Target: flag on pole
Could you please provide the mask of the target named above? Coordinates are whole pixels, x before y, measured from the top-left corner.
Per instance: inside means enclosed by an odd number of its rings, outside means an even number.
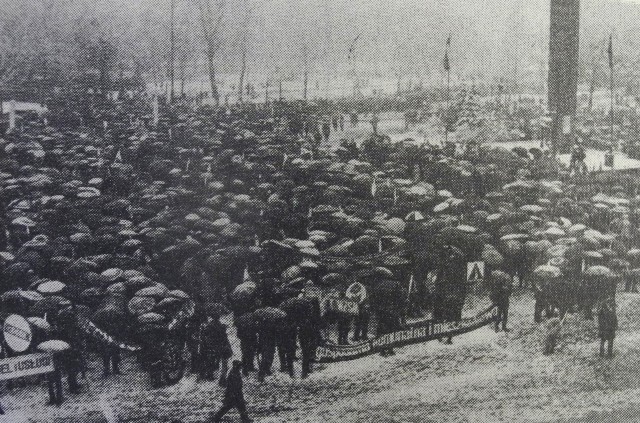
[[[608,54],[609,64],[610,69],[613,69],[613,50],[612,35],[610,35],[608,50]]]
[[[448,36],[446,43],[446,48],[444,60],[443,64],[444,66],[445,71],[449,72],[450,70],[450,62],[448,54],[449,48],[451,44],[451,35]]]

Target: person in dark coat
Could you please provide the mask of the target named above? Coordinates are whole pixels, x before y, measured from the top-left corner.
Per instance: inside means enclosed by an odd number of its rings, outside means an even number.
[[[326,116],[323,120],[322,125],[322,132],[324,141],[327,142],[329,139],[331,131],[330,117]]]
[[[358,114],[356,110],[353,110],[350,114],[350,123],[352,127],[357,127],[359,119]]]
[[[209,316],[206,322],[201,326],[200,339],[200,354],[201,360],[200,377],[212,381],[214,372],[221,366],[220,372],[219,383],[222,387],[225,382],[225,377],[228,366],[228,361],[232,355],[232,351],[226,330],[226,326],[221,323],[218,316]]]
[[[258,342],[260,354],[260,362],[258,376],[259,381],[264,381],[265,377],[271,375],[271,368],[273,363],[278,335],[278,328],[274,325],[268,325],[259,328],[258,335]]]
[[[187,334],[187,348],[189,349],[191,357],[191,366],[190,373],[199,374],[199,366],[201,361],[199,355],[199,344],[200,328],[206,317],[197,305],[196,310],[191,318],[188,322],[185,329]]]
[[[491,274],[492,286],[491,299],[493,303],[497,308],[498,313],[495,322],[495,331],[498,332],[500,323],[502,324],[502,330],[506,332],[508,331],[507,324],[510,301],[510,296],[512,292],[512,285],[511,278],[505,272],[497,271]]]
[[[299,336],[302,359],[302,368],[301,377],[306,378],[312,371],[312,362],[315,356],[316,349],[321,342],[321,318],[319,301],[316,297],[311,300],[311,310],[299,323]]]
[[[243,375],[247,376],[250,371],[255,371],[255,357],[257,350],[257,340],[258,340],[255,322],[253,317],[253,313],[245,313],[234,320],[237,332],[237,336],[240,342],[240,346],[242,359],[242,369]]]
[[[615,333],[618,327],[617,317],[615,307],[615,303],[613,299],[609,299],[604,302],[600,308],[598,315],[598,319],[600,342],[600,356],[604,358],[605,352],[605,342],[608,342],[607,349],[607,353],[608,357],[612,357],[613,353],[613,344],[615,337]]]
[[[120,349],[116,346],[104,344],[101,348],[102,353],[103,367],[103,374],[105,378],[111,375],[120,375],[121,373],[119,366],[120,362],[121,362]]]
[[[347,345],[349,344],[348,340],[351,327],[351,320],[352,320],[351,316],[345,313],[336,313],[337,317],[338,345]]]
[[[357,342],[362,340],[363,341],[368,340],[368,329],[370,317],[370,302],[369,298],[365,298],[359,305],[358,315],[354,318],[354,336],[352,339]]]
[[[80,324],[77,307],[74,302],[73,305],[61,311],[58,315],[58,331],[61,339],[69,344],[71,349],[64,354],[63,359],[63,364],[66,371],[70,392],[74,394],[79,393],[79,385],[77,381],[77,375],[82,371],[84,359],[83,360],[84,350],[83,335]]]
[[[277,338],[278,346],[278,351],[280,363],[280,371],[288,374],[292,379],[294,376],[294,370],[293,363],[295,359],[297,346],[296,339],[297,338],[296,323],[291,318],[287,317],[283,322],[282,326],[278,328],[278,340]]]
[[[240,361],[234,360],[232,364],[232,367],[226,379],[227,381],[222,405],[211,421],[213,423],[219,422],[226,413],[235,407],[240,415],[242,422],[247,423],[252,421],[248,415],[246,407],[246,404],[243,393],[243,387],[242,376],[240,372],[242,365]]]

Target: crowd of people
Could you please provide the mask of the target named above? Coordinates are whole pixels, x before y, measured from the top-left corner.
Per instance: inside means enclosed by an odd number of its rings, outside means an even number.
[[[429,316],[435,321],[460,321],[469,287],[465,275],[466,263],[483,260],[487,266],[486,289],[500,316],[494,328],[506,330],[513,280],[525,288],[530,281],[536,296],[536,320],[546,308],[548,316],[602,304],[598,316],[611,352],[615,322],[606,310],[615,310],[615,285],[620,278],[634,279],[640,264],[640,251],[636,247],[635,194],[630,186],[577,184],[553,158],[540,149],[510,151],[492,146],[419,145],[413,139],[395,143],[377,131],[375,118],[368,139],[329,142],[329,131],[344,129],[344,115],[330,110],[312,110],[302,101],[214,108],[180,103],[153,107],[153,99],[141,94],[109,101],[96,95],[52,100],[46,115],[24,115],[19,125],[0,139],[0,298],[3,316],[15,313],[29,318],[34,334],[33,348],[53,352],[61,362],[49,379],[51,403],[62,402],[61,374],[66,373],[71,393],[81,390],[77,375],[85,372],[87,357],[92,351],[102,356],[104,375],[119,374],[122,351],[132,351],[156,387],[172,381],[167,351],[188,349],[188,356],[178,353],[178,372],[187,365],[204,380],[216,378],[231,391],[218,417],[235,405],[246,418],[242,396],[238,394],[242,376],[255,372],[261,381],[270,376],[277,352],[279,370],[295,377],[294,364],[300,354],[301,378],[311,374],[316,347],[329,344],[347,345],[401,329],[408,319]],[[237,337],[240,356],[226,376]],[[232,329],[221,318],[231,315]],[[13,353],[4,345],[3,354]],[[382,355],[394,354],[390,347]]]

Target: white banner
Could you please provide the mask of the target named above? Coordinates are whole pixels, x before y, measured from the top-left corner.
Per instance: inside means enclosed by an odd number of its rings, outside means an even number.
[[[0,381],[41,374],[46,373],[50,373],[54,371],[53,357],[47,353],[36,353],[27,355],[8,358],[0,360]]]

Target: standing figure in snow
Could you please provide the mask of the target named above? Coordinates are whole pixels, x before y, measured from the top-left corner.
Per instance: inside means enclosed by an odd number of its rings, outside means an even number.
[[[257,347],[257,334],[255,321],[253,317],[253,313],[245,313],[234,320],[237,331],[237,335],[240,342],[240,346],[242,359],[242,369],[243,375],[247,376],[250,371],[255,371],[255,358]]]
[[[506,273],[499,271],[494,271],[491,275],[491,299],[493,303],[497,308],[498,312],[495,324],[495,331],[498,332],[500,323],[502,324],[502,330],[508,332],[507,325],[510,297],[512,290],[512,282],[510,277]]]
[[[228,367],[228,361],[232,355],[232,350],[228,338],[225,325],[220,322],[218,315],[208,317],[207,321],[201,326],[200,341],[200,356],[201,360],[200,369],[200,377],[212,381],[214,372],[220,367],[219,385],[224,386],[226,374]]]
[[[617,317],[615,307],[615,301],[611,298],[605,301],[604,301],[600,308],[598,315],[598,319],[600,342],[600,356],[604,358],[605,352],[605,343],[608,343],[607,348],[607,353],[608,357],[612,357],[613,353],[613,344],[615,337],[615,335],[618,325]]]

